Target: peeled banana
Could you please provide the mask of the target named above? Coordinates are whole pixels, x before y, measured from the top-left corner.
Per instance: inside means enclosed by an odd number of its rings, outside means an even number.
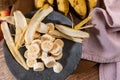
[[[69,8],[69,4],[68,0],[57,0],[58,8],[58,10],[66,15],[68,14]]]
[[[95,6],[96,8],[97,2],[97,0],[87,0],[88,4],[89,12],[92,11]]]
[[[74,9],[80,16],[83,20],[86,16],[87,12],[86,0],[68,0],[71,5]]]

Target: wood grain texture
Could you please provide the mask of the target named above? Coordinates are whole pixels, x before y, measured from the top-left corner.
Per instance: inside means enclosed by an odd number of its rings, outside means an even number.
[[[78,70],[82,67],[79,65],[76,71],[65,80],[99,80],[98,77],[99,79],[98,72],[98,66],[97,65],[83,72],[78,72],[81,70]],[[15,79],[12,75],[7,66],[5,62],[3,51],[0,51],[0,80],[15,80]]]

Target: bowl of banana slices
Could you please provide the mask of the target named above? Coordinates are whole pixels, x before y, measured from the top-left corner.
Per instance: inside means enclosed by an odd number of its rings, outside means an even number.
[[[15,11],[13,15],[14,16],[9,16],[1,18],[3,21],[1,24],[1,29],[3,33],[4,39],[4,43],[3,45],[6,63],[7,63],[8,67],[17,80],[65,80],[77,67],[80,61],[82,50],[82,42],[84,38],[88,38],[89,37],[89,33],[81,30],[83,29],[87,27],[91,27],[94,25],[87,25],[83,27],[79,30],[75,29],[72,28],[72,23],[70,19],[58,12],[54,11],[52,7],[48,6],[50,7],[44,8],[42,8],[36,11],[31,12],[25,16],[19,11]]]

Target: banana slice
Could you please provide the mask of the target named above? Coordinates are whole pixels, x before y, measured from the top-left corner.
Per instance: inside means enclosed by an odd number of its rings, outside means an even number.
[[[56,62],[54,58],[52,57],[45,57],[47,58],[43,59],[43,61],[46,67],[48,68],[52,68]]]
[[[41,39],[41,34],[36,32],[33,37],[33,39]]]
[[[48,41],[44,41],[41,43],[41,47],[43,51],[48,52],[53,48],[53,42],[46,40]]]
[[[33,53],[38,54],[40,52],[40,48],[39,45],[34,43],[34,44],[29,45],[27,48],[30,53]]]
[[[37,54],[33,53],[32,53],[28,51],[28,53],[26,55],[27,59],[37,59],[40,55],[40,53]]]
[[[54,66],[53,67],[53,71],[57,73],[60,73],[62,71],[63,67],[59,62],[56,62]]]
[[[26,62],[27,66],[30,68],[34,67],[34,64],[38,63],[37,62],[37,60],[35,59],[27,59]]]
[[[49,32],[52,31],[56,30],[55,29],[55,27],[53,23],[46,23],[46,24],[48,28]]]
[[[47,33],[48,31],[48,29],[47,25],[41,22],[37,30],[38,32],[43,33]]]
[[[46,34],[41,37],[41,42],[48,40],[50,41],[54,41],[56,39],[54,38],[50,35],[48,34]]]
[[[32,44],[36,44],[41,45],[41,40],[40,39],[36,39],[32,41]]]
[[[48,53],[43,51],[42,52],[41,59],[43,60],[48,57]]]
[[[53,55],[57,56],[60,55],[56,52],[59,52],[61,48],[59,44],[55,43],[54,44],[52,50],[49,52]]]
[[[61,39],[57,39],[53,42],[59,44],[62,48],[64,45],[64,43]]]
[[[34,64],[33,70],[36,71],[43,71],[44,70],[44,66],[43,62],[36,62],[38,63]]]
[[[26,50],[24,54],[24,56],[27,60],[28,56],[28,50]]]
[[[60,60],[62,58],[63,54],[62,52],[61,54],[57,56],[53,56],[55,60]]]

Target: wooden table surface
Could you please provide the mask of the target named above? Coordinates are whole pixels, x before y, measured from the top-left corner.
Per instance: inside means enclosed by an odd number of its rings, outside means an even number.
[[[98,80],[99,76],[98,75],[98,66],[95,66],[91,68],[84,72],[80,73],[79,71],[80,67],[79,69],[80,65],[79,65],[76,71],[67,78],[66,80]],[[0,80],[15,80],[15,79],[12,75],[7,66],[5,62],[3,50],[1,48],[0,53]]]

